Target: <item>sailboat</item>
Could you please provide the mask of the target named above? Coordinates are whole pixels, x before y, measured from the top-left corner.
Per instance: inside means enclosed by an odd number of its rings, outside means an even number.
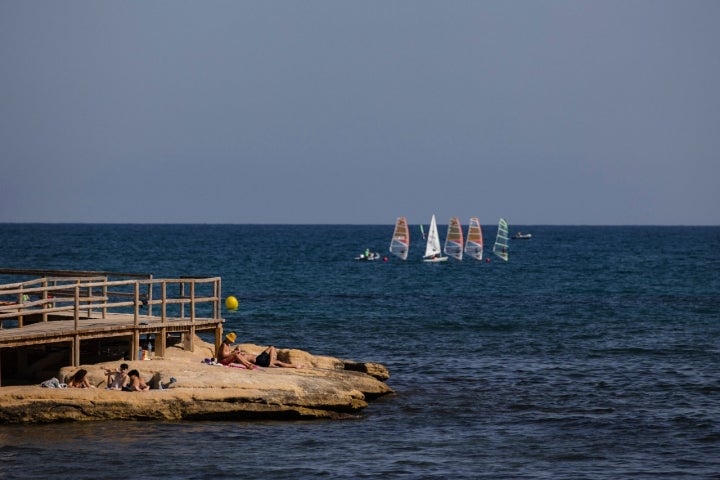
[[[458,217],[452,217],[449,222],[444,249],[445,254],[458,260],[462,260],[464,240],[463,239],[463,234],[460,222]]]
[[[407,221],[405,217],[398,217],[396,221],[395,227],[389,249],[390,252],[403,260],[407,259],[410,243],[410,235]]]
[[[508,225],[506,221],[502,218],[499,219],[497,234],[495,242],[493,248],[493,253],[505,261],[508,261]]]
[[[464,252],[469,256],[477,260],[482,260],[483,256],[483,239],[481,227],[478,217],[472,217],[469,221],[467,240]]]
[[[447,261],[447,257],[441,257],[441,249],[439,236],[435,216],[433,213],[428,234],[425,253],[423,257],[423,261],[428,262],[438,262]]]

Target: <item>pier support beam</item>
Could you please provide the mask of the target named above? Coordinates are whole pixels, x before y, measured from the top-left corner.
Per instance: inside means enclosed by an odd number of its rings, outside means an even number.
[[[138,330],[133,331],[133,336],[130,355],[131,360],[140,360],[138,353],[140,348],[140,334]]]
[[[156,347],[156,355],[163,357],[165,356],[167,339],[167,329],[163,327],[160,331],[155,338],[156,344],[155,349]]]
[[[215,329],[215,352],[218,352],[221,344],[223,340],[223,329],[222,324],[218,324]]]
[[[73,367],[78,367],[80,364],[80,339],[79,335],[75,335],[73,340],[71,349],[72,355],[71,363]]]

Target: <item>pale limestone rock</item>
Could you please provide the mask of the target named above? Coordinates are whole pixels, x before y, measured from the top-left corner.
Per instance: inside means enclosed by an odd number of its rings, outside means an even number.
[[[155,419],[159,420],[272,418],[287,419],[310,418],[341,418],[354,415],[367,406],[367,400],[393,392],[384,382],[389,376],[384,365],[343,361],[331,357],[315,356],[303,351],[279,349],[279,359],[294,364],[303,364],[306,368],[264,368],[252,370],[203,363],[203,359],[214,357],[213,346],[195,338],[195,352],[184,351],[181,346],[168,348],[164,358],[155,358],[149,361],[128,361],[131,370],[137,369],[145,381],[155,386],[158,380],[168,389],[140,392],[106,391],[104,369],[116,369],[122,361],[77,367],[87,369],[90,382],[99,388],[87,389],[55,389],[36,386],[0,388],[0,423],[34,423],[77,420],[127,419]],[[264,347],[244,343],[241,347],[252,353],[259,353]],[[73,373],[78,369],[67,367],[58,372],[58,379]],[[168,385],[172,376],[177,381]]]

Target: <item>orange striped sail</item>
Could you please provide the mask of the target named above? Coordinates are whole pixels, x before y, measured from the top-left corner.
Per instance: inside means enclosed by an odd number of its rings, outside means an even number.
[[[395,226],[389,250],[390,252],[403,260],[406,260],[408,255],[410,243],[410,236],[407,221],[405,217],[398,217]]]
[[[478,217],[472,217],[469,221],[467,240],[465,247],[465,254],[477,260],[482,260],[483,256],[483,239],[481,226]]]
[[[449,256],[456,258],[458,260],[462,260],[464,240],[463,239],[463,234],[460,222],[458,217],[452,217],[449,222],[447,234],[444,249],[444,253]]]

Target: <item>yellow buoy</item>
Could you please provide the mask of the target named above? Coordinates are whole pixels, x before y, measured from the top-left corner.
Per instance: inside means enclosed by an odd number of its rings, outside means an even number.
[[[225,305],[228,310],[236,310],[239,306],[239,302],[235,296],[228,296],[225,301]]]

